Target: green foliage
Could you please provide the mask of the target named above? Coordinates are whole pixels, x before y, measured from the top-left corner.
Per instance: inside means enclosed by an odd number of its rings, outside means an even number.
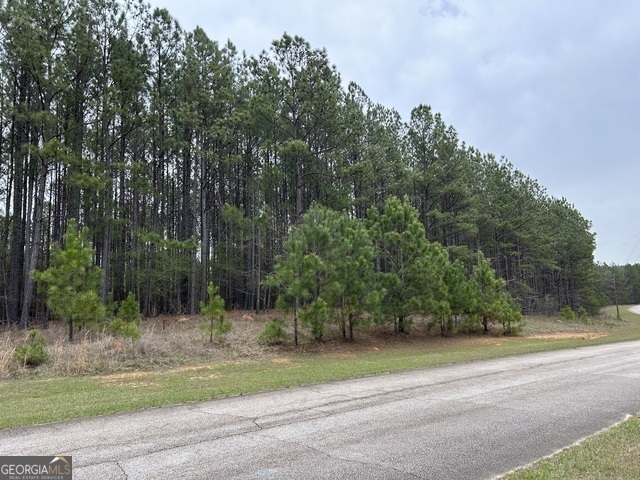
[[[28,335],[26,341],[22,344],[16,347],[13,353],[15,359],[23,365],[31,367],[38,366],[48,361],[49,357],[46,347],[46,343],[44,338],[38,335],[37,330],[32,330]]]
[[[410,198],[418,209],[420,218],[425,226],[427,238],[431,241],[437,241],[444,245],[452,245],[462,232],[470,236],[475,235],[478,229],[476,221],[477,198],[471,180],[477,173],[472,170],[470,151],[459,147],[457,134],[454,128],[446,125],[439,114],[432,111],[430,106],[420,105],[411,111],[410,121],[404,139],[404,144],[409,162],[413,167],[409,173],[411,182]]]
[[[321,341],[323,337],[327,323],[329,319],[329,311],[328,306],[322,297],[319,297],[308,306],[301,309],[299,313],[302,324],[310,327],[312,335],[316,341]]]
[[[426,252],[426,240],[438,242],[469,269],[473,262],[470,246],[475,245],[500,260],[493,266],[526,311],[551,314],[566,303],[594,314],[604,304],[603,295],[614,297],[610,272],[618,275],[621,303],[640,302],[640,267],[606,267],[605,275],[593,266],[594,237],[590,224],[566,199],[556,199],[507,161],[467,146],[430,106],[418,105],[405,120],[391,107],[374,103],[355,82],[345,87],[327,51],[286,33],[257,57],[241,56],[231,42],[220,46],[200,28],[184,32],[166,9],[152,9],[143,2],[34,2],[22,1],[0,2],[0,122],[2,126],[2,172],[10,172],[0,191],[5,234],[0,242],[4,260],[0,289],[7,290],[7,318],[14,323],[18,311],[29,313],[33,282],[23,282],[25,265],[35,269],[71,215],[82,219],[94,235],[104,276],[102,288],[87,285],[104,299],[111,291],[119,297],[129,289],[139,292],[144,314],[194,311],[207,292],[204,278],[218,278],[221,296],[241,309],[276,301],[297,312],[321,296],[339,320],[345,339],[353,338],[353,327],[375,317],[392,321],[401,331],[413,315],[433,316],[446,335],[472,316],[454,279],[444,280],[438,252]],[[100,313],[94,298],[86,298],[96,307],[80,313],[61,284],[45,293],[55,315],[74,325]],[[376,251],[371,260],[370,245],[359,222],[370,208],[377,211],[381,224],[371,229]],[[261,283],[272,270],[278,254],[282,254],[277,281]],[[324,213],[314,202],[344,213]],[[18,199],[34,198],[31,210]],[[371,282],[371,264],[377,279]]]
[[[98,296],[98,292],[101,282],[101,269],[93,264],[94,251],[91,247],[88,238],[88,229],[84,228],[81,232],[78,231],[75,220],[71,219],[64,240],[64,247],[54,246],[51,253],[51,266],[43,272],[36,271],[32,272],[33,277],[38,281],[42,290],[46,293],[47,303],[53,314],[69,323],[69,340],[73,339],[74,322],[93,322],[102,320],[105,316],[105,308]]]
[[[138,340],[140,336],[139,326],[137,322],[131,322],[124,320],[120,318],[115,318],[108,323],[107,330],[115,336],[127,338],[131,338],[133,340]]]
[[[122,302],[118,311],[118,318],[126,322],[134,323],[139,324],[140,320],[140,311],[138,303],[133,292],[129,292],[126,298]]]
[[[379,303],[380,293],[374,284],[373,269],[374,250],[368,232],[361,221],[318,205],[314,204],[304,216],[301,226],[292,228],[288,239],[284,246],[284,253],[278,260],[274,273],[265,284],[279,287],[278,307],[294,308],[294,339],[297,339],[297,321],[299,315],[304,325],[310,327],[314,338],[320,340],[333,310],[338,311],[344,338],[352,341],[354,325],[362,321],[363,314],[375,312]]]
[[[402,201],[395,197],[390,197],[381,211],[370,209],[368,217],[369,230],[375,246],[378,266],[377,280],[386,293],[382,302],[381,309],[382,314],[393,321],[397,332],[406,332],[406,326],[412,314],[433,315],[445,321],[451,310],[447,300],[447,287],[444,281],[444,274],[449,262],[446,252],[439,244],[432,244],[427,241],[424,227],[418,218],[418,213],[410,204],[407,198]]]
[[[522,320],[522,314],[519,307],[514,299],[505,291],[503,291],[494,309],[495,318],[502,324],[504,335],[514,335],[520,333],[525,324]]]
[[[330,306],[334,307],[339,313],[342,331],[344,339],[353,341],[354,337],[354,325],[363,323],[364,314],[375,314],[379,309],[382,293],[376,286],[374,276],[373,261],[375,253],[371,239],[362,221],[350,217],[345,213],[330,217],[331,221],[328,226],[332,234],[331,246],[324,255],[328,267],[326,280],[322,288],[322,295]]]
[[[438,243],[428,243],[424,256],[411,267],[418,269],[414,277],[418,287],[418,292],[412,300],[418,313],[424,316],[432,317],[438,320],[440,324],[441,335],[446,336],[453,329],[452,312],[448,292],[448,285],[446,281],[446,274],[451,265],[446,252]]]
[[[522,315],[519,306],[505,289],[505,280],[495,277],[495,273],[483,254],[478,252],[478,265],[473,269],[472,280],[472,288],[474,303],[470,313],[480,319],[485,332],[488,331],[488,322],[501,322],[504,334],[515,334],[522,330]]]
[[[283,320],[279,318],[275,318],[270,321],[266,323],[263,330],[259,336],[259,341],[264,342],[271,345],[280,344],[286,337],[285,324]]]
[[[116,336],[130,338],[137,341],[140,337],[139,325],[140,327],[140,316],[139,307],[135,295],[131,292],[129,292],[126,298],[122,302],[118,310],[116,318],[112,319],[107,326],[107,330]]]
[[[443,336],[449,333],[455,333],[461,329],[468,332],[481,327],[477,315],[472,315],[474,308],[474,301],[473,288],[467,277],[464,266],[458,259],[456,261],[447,265],[444,272],[443,280],[446,286],[447,298],[450,310],[450,315],[447,319],[447,323],[441,326]]]
[[[109,319],[113,319],[117,317],[118,304],[113,298],[113,294],[114,293],[110,292],[107,297],[106,301],[104,305],[105,309],[105,318]]]
[[[589,319],[588,320],[588,315],[587,310],[583,307],[579,307],[576,315],[578,319],[585,323],[588,323]]]
[[[604,298],[597,304],[602,305],[631,305],[640,304],[640,262],[635,264],[617,265],[611,265],[605,264],[597,265],[596,269],[597,281],[599,285],[599,291]]]
[[[457,324],[456,328],[461,331],[463,331],[469,334],[473,331],[479,330],[479,329],[483,328],[483,324],[477,314],[469,314],[464,316],[463,316]]]
[[[571,307],[567,305],[567,306],[563,307],[558,313],[559,318],[563,320],[572,321],[576,320],[576,316],[575,312],[571,309]]]
[[[331,219],[335,217],[336,213],[320,206],[314,205],[304,217],[303,222],[299,227],[292,227],[289,237],[284,245],[284,253],[279,257],[275,267],[275,272],[266,280],[265,285],[275,287],[279,289],[277,304],[280,308],[293,308],[294,328],[294,343],[298,346],[298,317],[300,310],[311,303],[320,293],[329,273],[329,266],[326,260],[332,246]]]
[[[207,289],[209,300],[209,304],[200,303],[200,307],[203,315],[200,329],[209,335],[209,342],[212,344],[215,336],[216,342],[221,344],[225,342],[227,334],[233,329],[233,325],[231,321],[225,318],[224,312],[225,304],[224,300],[217,292],[219,287],[215,287],[212,282],[209,282]]]

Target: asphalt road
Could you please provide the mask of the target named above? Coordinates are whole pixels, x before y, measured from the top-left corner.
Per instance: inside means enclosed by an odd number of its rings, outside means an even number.
[[[0,455],[73,455],[74,479],[315,479],[487,479],[547,455],[640,411],[640,342],[636,341],[396,373],[204,402],[0,431]]]

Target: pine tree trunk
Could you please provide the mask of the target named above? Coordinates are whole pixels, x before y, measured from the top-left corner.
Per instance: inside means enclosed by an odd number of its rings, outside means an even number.
[[[294,343],[297,348],[298,345],[298,316],[297,316],[299,308],[299,300],[297,297],[295,301],[294,314]]]
[[[259,245],[254,245],[254,247],[257,251],[257,269],[255,287],[255,310],[256,314],[259,314],[261,309],[261,301],[260,297],[261,293],[261,263],[262,261],[261,256],[262,250]],[[254,241],[258,241],[261,235],[260,228],[261,227],[257,227],[257,239],[254,238]]]
[[[301,161],[300,156],[296,154],[295,157],[295,169],[296,203],[296,224],[298,225],[302,224],[303,210],[303,178],[302,165]]]
[[[14,170],[13,203],[10,256],[9,267],[9,283],[7,305],[7,315],[9,324],[17,324],[19,320],[24,260],[24,219],[22,215],[24,198],[24,177],[25,173],[24,162],[24,154],[21,150],[23,145],[27,142],[27,126],[25,121],[19,120],[14,116],[13,121],[16,126],[12,136],[12,145]],[[23,70],[20,75],[18,101],[17,106],[26,104],[27,98],[27,71]]]
[[[398,328],[397,332],[400,333],[405,333],[405,320],[403,316],[400,316],[398,319]]]
[[[33,237],[31,244],[31,249],[25,283],[21,316],[20,323],[20,328],[27,328],[30,314],[34,285],[34,281],[29,272],[36,270],[41,246],[43,215],[43,208],[46,189],[46,181],[48,170],[47,166],[43,161],[41,165],[37,188],[37,193],[35,201]]]

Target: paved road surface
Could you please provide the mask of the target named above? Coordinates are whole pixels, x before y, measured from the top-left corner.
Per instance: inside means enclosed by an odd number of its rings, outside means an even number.
[[[489,478],[551,453],[601,429],[623,420],[629,414],[640,412],[640,342],[636,341],[389,374],[192,404],[174,406],[40,426],[0,431],[0,455],[73,455],[74,479],[314,479],[467,479]]]

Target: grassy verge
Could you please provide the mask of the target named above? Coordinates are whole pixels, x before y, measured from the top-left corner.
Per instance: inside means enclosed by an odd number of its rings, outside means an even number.
[[[540,461],[528,467],[501,477],[502,480],[585,479],[613,478],[623,480],[634,480],[640,478],[640,426],[640,417],[636,416],[602,433],[593,436],[578,444]],[[637,320],[627,307],[621,307],[620,312],[622,319],[629,325],[634,325]],[[616,317],[615,307],[609,307],[606,312],[610,317]]]
[[[640,338],[640,316],[621,310],[623,322],[602,321],[589,332],[564,334],[556,320],[542,321],[518,337],[461,335],[451,338],[427,336],[405,340],[365,341],[349,344],[336,341],[330,349],[308,350],[282,349],[268,355],[261,355],[207,362],[200,357],[188,364],[168,368],[110,372],[103,374],[63,375],[48,373],[0,380],[3,413],[0,417],[0,429],[185,402],[204,400],[227,396],[388,372],[500,357],[511,355],[628,340]]]
[[[553,456],[540,461],[529,467],[501,477],[504,480],[593,479],[615,478],[621,480],[635,480],[640,478],[640,426],[640,417],[634,417],[604,432],[589,438],[580,444],[564,450]]]

